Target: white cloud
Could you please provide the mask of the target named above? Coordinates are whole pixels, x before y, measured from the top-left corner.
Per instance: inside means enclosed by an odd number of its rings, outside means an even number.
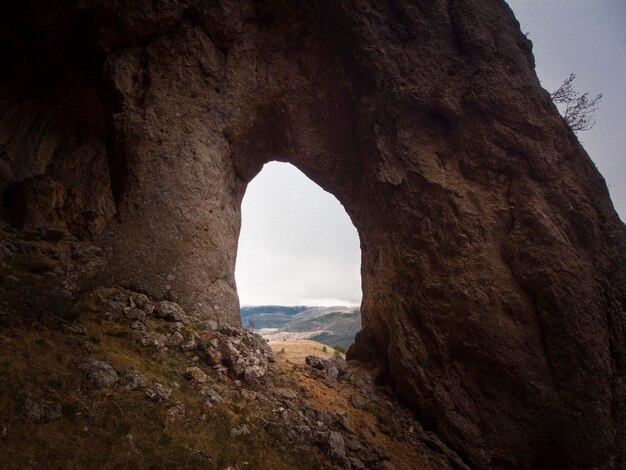
[[[320,188],[292,165],[274,162],[266,165],[258,176],[249,184],[242,206],[242,225],[235,273],[241,305],[279,304],[284,305],[358,305],[361,299],[360,278],[360,252],[358,234],[345,211],[335,197]]]

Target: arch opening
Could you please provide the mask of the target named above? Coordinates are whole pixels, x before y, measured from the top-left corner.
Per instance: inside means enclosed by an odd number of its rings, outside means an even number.
[[[360,328],[361,280],[360,271],[361,257],[359,235],[344,208],[333,195],[325,191],[294,166],[288,163],[270,162],[265,165],[261,171],[248,185],[242,204],[242,222],[238,246],[235,275],[241,307],[242,326],[253,329],[272,341],[289,341],[314,340],[331,347],[345,349],[353,343],[356,333]]]

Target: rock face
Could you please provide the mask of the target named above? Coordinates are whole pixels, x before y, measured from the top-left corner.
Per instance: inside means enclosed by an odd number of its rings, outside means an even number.
[[[110,263],[99,279],[179,303],[192,317],[235,326],[240,323],[234,275],[241,202],[246,186],[266,161],[289,161],[342,202],[361,236],[364,326],[348,356],[376,363],[382,379],[392,382],[422,420],[476,468],[622,467],[626,445],[625,373],[626,231],[612,207],[605,183],[535,77],[531,46],[502,0],[256,1],[159,0],[152,2],[41,2],[36,0],[3,6],[1,59],[11,72],[0,85],[0,179],[4,217],[20,227],[57,228],[100,241]]]

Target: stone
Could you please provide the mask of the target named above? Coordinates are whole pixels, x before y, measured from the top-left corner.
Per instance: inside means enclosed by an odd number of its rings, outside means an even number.
[[[378,462],[375,467],[376,470],[395,470],[396,468],[390,461],[386,460],[381,460],[383,461]]]
[[[329,362],[317,356],[310,355],[305,357],[305,360],[306,364],[318,370],[322,370],[326,369],[328,363]]]
[[[219,326],[218,326],[217,322],[209,320],[207,321],[201,322],[199,326],[203,329],[209,331],[213,331],[218,330]]]
[[[310,355],[305,357],[306,364],[317,370],[322,371],[327,378],[331,380],[337,379],[339,375],[339,370],[337,367],[338,363],[334,360],[329,360],[321,358],[317,356]],[[346,369],[343,365],[339,365],[341,366],[344,373]]]
[[[337,378],[339,374],[338,370],[334,364],[330,363],[327,369],[326,370],[326,375],[329,379],[333,380]]]
[[[347,363],[342,357],[338,356],[333,356],[330,360],[330,361],[337,370],[338,376],[345,376],[348,372],[348,365]]]
[[[193,337],[187,341],[180,345],[180,350],[183,352],[187,352],[195,350],[198,346],[198,344],[195,338]]]
[[[119,373],[119,384],[123,387],[129,390],[134,390],[147,388],[150,383],[149,379],[144,375],[136,371],[132,370],[124,370]]]
[[[221,396],[213,389],[209,387],[204,386],[200,390],[201,395],[206,398],[206,405],[209,407],[220,404],[223,400]]]
[[[47,400],[36,401],[29,399],[24,402],[23,411],[24,415],[29,419],[37,423],[47,423],[58,419],[62,417],[62,407],[60,404]]]
[[[87,335],[87,331],[86,327],[78,323],[62,323],[60,324],[59,325],[59,329],[66,332],[81,335]]]
[[[344,430],[351,434],[352,434],[356,433],[348,421],[346,415],[342,415],[338,417],[337,422],[341,427]]]
[[[298,395],[294,390],[287,388],[280,388],[274,391],[274,392],[276,396],[286,399],[290,400],[294,400],[294,401],[298,399]]]
[[[158,317],[174,322],[180,322],[184,324],[188,324],[190,320],[181,307],[177,303],[165,300],[158,303],[156,307],[156,313]]]
[[[156,382],[151,389],[150,387],[145,393],[148,398],[152,401],[159,403],[169,401],[172,394],[172,390]]]
[[[106,298],[101,300],[101,303],[104,308],[104,312],[109,313],[120,315],[125,315],[126,305],[124,301],[116,300]]]
[[[186,409],[183,403],[179,402],[168,408],[166,414],[166,422],[165,420],[166,427],[170,427],[174,425],[180,418],[184,417],[186,413]]]
[[[184,376],[188,380],[197,383],[204,383],[208,380],[208,376],[198,367],[190,367],[186,369]]]
[[[80,370],[82,370],[89,385],[98,389],[103,389],[110,388],[115,385],[118,380],[118,375],[115,369],[109,364],[103,361],[96,360],[92,358],[86,358],[81,361],[78,366]]]
[[[173,322],[170,326],[170,328],[174,330],[179,332],[184,328],[184,324],[181,322],[180,322],[176,321],[178,322]]]
[[[240,427],[231,429],[230,435],[232,439],[233,438],[238,437],[244,435],[250,434],[250,432],[247,426],[245,424],[241,426]]]
[[[359,459],[354,457],[350,457],[350,462],[353,468],[358,470],[362,470],[366,469],[366,467],[364,463]]]
[[[145,311],[141,309],[137,308],[128,308],[128,309],[124,311],[124,316],[129,319],[142,322],[146,320],[147,315]]]
[[[156,305],[144,294],[132,292],[129,296],[129,305],[133,308],[138,308],[146,312],[146,314],[150,315],[155,311]]]
[[[345,444],[343,437],[339,432],[334,431],[330,431],[328,437],[328,447],[329,455],[333,461],[341,465],[341,466],[349,468],[350,464],[348,460],[346,455]]]
[[[362,410],[366,408],[366,400],[362,397],[361,396],[356,394],[352,394],[350,397],[350,402],[354,408]]]
[[[136,320],[138,321],[134,321],[130,324],[130,328],[134,330],[141,331],[145,331],[147,328],[146,324],[141,321]]]
[[[173,332],[175,333],[165,335],[160,342],[163,345],[171,348],[180,346],[184,342],[184,338],[181,333],[177,332]]]
[[[202,8],[201,2],[167,1],[167,8],[136,8],[129,2],[56,2],[15,2],[2,25],[4,59],[11,71],[0,78],[0,112],[2,217],[18,227],[66,232],[101,243],[107,266],[89,279],[132,287],[162,300],[173,290],[187,316],[234,327],[241,326],[234,273],[243,197],[247,185],[267,162],[277,158],[294,164],[341,201],[359,233],[362,250],[362,329],[346,356],[368,363],[378,379],[388,381],[421,418],[474,467],[536,468],[548,461],[561,468],[600,468],[626,460],[626,340],[622,324],[626,291],[626,229],[612,206],[606,184],[536,77],[532,48],[506,2],[482,0],[283,2],[218,2],[216,8]],[[225,358],[230,374],[245,374],[245,361],[228,351]],[[42,31],[49,40],[39,41],[22,31]],[[263,365],[250,365],[253,375],[263,372]]]
[[[139,338],[139,342],[142,346],[147,347],[153,347],[158,349],[164,347],[163,340],[164,342],[164,336],[155,333],[144,329],[138,329],[134,330],[138,333]]]
[[[204,360],[209,365],[215,367],[224,366],[233,379],[242,379],[246,381],[253,381],[265,375],[269,365],[274,359],[274,355],[271,349],[262,337],[247,330],[230,327],[222,327],[219,331],[198,336],[198,349]]]

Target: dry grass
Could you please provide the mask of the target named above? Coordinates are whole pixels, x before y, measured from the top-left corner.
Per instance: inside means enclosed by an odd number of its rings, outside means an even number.
[[[315,341],[309,340],[293,340],[291,341],[271,341],[268,343],[276,355],[278,361],[289,361],[296,364],[304,364],[306,356],[313,355],[327,359],[332,358],[336,351],[331,347]],[[339,353],[343,358],[343,354]]]
[[[87,336],[62,333],[39,326],[27,329],[0,329],[0,459],[0,469],[42,468],[138,468],[221,469],[227,467],[265,469],[315,468],[315,462],[308,463],[275,436],[270,436],[263,430],[263,419],[272,411],[235,395],[229,395],[228,384],[220,381],[210,369],[194,359],[192,355],[172,351],[160,353],[140,346],[128,333],[128,329],[116,322],[99,319],[93,316],[83,321],[88,330]],[[171,404],[153,403],[146,398],[143,391],[128,391],[119,387],[98,391],[85,389],[82,375],[75,362],[86,355],[109,362],[117,369],[132,367],[146,375],[150,380],[174,388]],[[192,364],[201,367],[210,377],[209,385],[224,398],[223,406],[207,408],[197,389],[183,378],[184,369]],[[33,423],[23,415],[22,408],[27,398],[35,400],[47,400],[62,404],[63,417],[48,423]],[[179,401],[185,406],[185,415],[170,426],[166,425],[166,414],[169,406]],[[231,439],[230,430],[245,423],[251,434]],[[93,351],[87,352],[84,342],[90,343]],[[87,404],[90,410],[84,410],[82,404]]]

